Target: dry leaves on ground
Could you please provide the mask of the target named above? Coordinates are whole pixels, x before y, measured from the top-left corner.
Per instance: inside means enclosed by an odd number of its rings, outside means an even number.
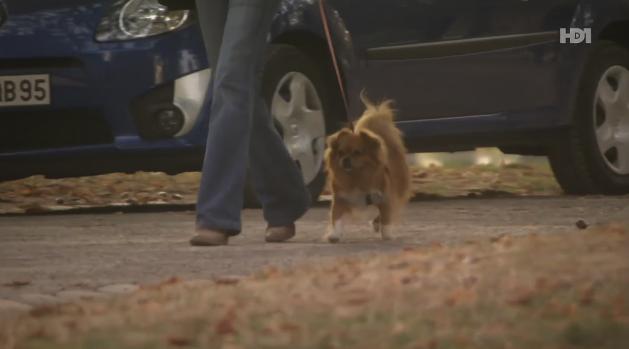
[[[118,173],[98,176],[58,179],[47,179],[41,176],[36,176],[14,181],[0,182],[0,213],[38,213],[88,207],[181,204],[191,205],[195,203],[201,173],[193,172],[170,176],[163,173],[138,172],[134,174],[122,174]],[[561,192],[547,164],[517,165],[501,166],[476,166],[451,168],[443,167],[417,168],[413,169],[413,179],[414,189],[418,198],[453,197],[473,197],[480,196],[484,197],[530,195],[557,195]]]
[[[358,258],[345,258],[319,265],[309,265],[288,270],[269,268],[235,282],[210,281],[189,283],[174,279],[115,300],[76,303],[29,315],[0,325],[0,345],[10,348],[162,348],[180,347],[201,348],[542,348],[626,348],[629,344],[629,232],[621,226],[610,227],[552,235],[536,234],[520,237],[505,236],[451,247],[438,245],[410,248],[396,255],[385,254]]]

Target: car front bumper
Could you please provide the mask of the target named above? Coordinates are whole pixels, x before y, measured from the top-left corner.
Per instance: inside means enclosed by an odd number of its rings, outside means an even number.
[[[59,14],[51,10],[13,16],[0,30],[0,47],[11,49],[0,51],[0,75],[50,74],[51,104],[46,106],[0,107],[0,155],[0,178],[13,178],[38,173],[55,176],[91,174],[112,171],[132,171],[138,169],[170,169],[175,172],[200,166],[200,157],[207,133],[206,92],[210,76],[199,30],[194,24],[173,32],[149,38],[123,42],[99,43],[94,40],[93,20],[86,24],[77,20],[69,24],[74,30],[61,32],[49,28],[44,31],[29,22],[39,23],[43,15],[56,17],[64,15],[63,10]],[[150,123],[157,108],[174,108],[181,113],[182,123],[172,135],[149,134],[145,128],[148,119]],[[96,4],[85,8],[81,18],[99,18],[103,7]],[[84,161],[103,162],[103,166],[87,166],[71,168],[78,158]],[[158,163],[171,159],[172,163]],[[59,165],[47,164],[52,161]]]

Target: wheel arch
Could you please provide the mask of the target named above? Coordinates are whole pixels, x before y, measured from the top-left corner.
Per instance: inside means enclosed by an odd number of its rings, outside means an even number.
[[[598,40],[604,40],[613,41],[629,49],[629,17],[628,19],[611,22],[609,23],[602,29],[597,37]]]
[[[348,116],[355,119],[362,113],[362,105],[358,97],[362,87],[356,72],[360,63],[359,54],[354,48],[352,34],[348,29],[343,18],[334,6],[334,2],[324,2],[329,28],[329,33],[334,46],[338,67],[349,104],[347,109],[343,103],[326,37],[320,10],[320,0],[282,0],[280,10],[273,23],[271,32],[272,42],[285,43],[291,44],[307,52],[311,50],[324,60],[327,70],[334,79],[335,88],[344,113],[341,119],[346,120]],[[298,40],[304,40],[301,44]]]
[[[304,53],[315,61],[323,71],[327,86],[334,86],[331,96],[333,105],[332,109],[336,111],[344,109],[340,90],[336,81],[334,68],[326,41],[321,37],[307,30],[299,29],[282,33],[273,39],[272,44],[281,44],[293,46]],[[326,117],[326,122],[332,123],[326,127],[330,130],[334,130],[339,128],[343,124],[346,119],[346,115],[330,115]]]
[[[629,35],[621,35],[629,32],[629,0],[610,0],[606,1],[590,0],[580,0],[569,26],[584,28],[592,28],[593,43],[602,40],[608,40],[617,42],[629,48]],[[592,45],[586,44],[578,45],[562,45],[559,51],[560,59],[559,75],[561,82],[560,93],[561,99],[557,126],[571,126],[574,120],[575,108],[585,68],[590,58]]]
[[[334,73],[334,69],[326,41],[321,37],[303,29],[299,29],[282,33],[273,39],[272,44],[284,44],[294,46],[311,57],[325,69],[329,73]]]

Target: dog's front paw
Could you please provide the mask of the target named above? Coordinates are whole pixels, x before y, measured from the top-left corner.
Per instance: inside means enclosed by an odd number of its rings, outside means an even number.
[[[340,241],[344,231],[344,221],[341,217],[341,219],[339,219],[334,222],[329,226],[328,231],[324,237],[324,241],[326,241],[330,243],[337,243]]]
[[[332,228],[329,232],[324,235],[323,240],[326,242],[333,244],[340,242],[340,235],[336,233]]]
[[[379,216],[370,221],[370,223],[371,227],[375,233],[380,233],[381,227],[380,218]]]
[[[330,227],[328,231],[324,236],[323,240],[330,243],[334,244],[340,242],[341,238],[342,231],[339,229],[340,227],[338,223],[336,227]]]
[[[340,237],[339,237],[335,235],[328,235],[326,238],[327,242],[332,243],[330,244],[335,244],[340,242]]]
[[[381,234],[382,240],[387,241],[392,240],[393,238],[391,231],[391,226],[387,225],[383,225],[381,229]]]

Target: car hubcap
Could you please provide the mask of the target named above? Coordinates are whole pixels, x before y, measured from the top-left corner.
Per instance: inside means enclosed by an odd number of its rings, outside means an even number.
[[[307,76],[298,72],[290,72],[281,79],[274,93],[271,106],[271,113],[280,125],[284,141],[291,156],[297,163],[301,170],[306,184],[312,182],[320,171],[322,164],[325,145],[325,120],[321,101],[314,85]]]
[[[596,137],[599,149],[608,167],[617,174],[624,175],[629,174],[629,70],[622,66],[612,66],[605,72],[600,80],[598,85],[594,107],[594,124]]]

